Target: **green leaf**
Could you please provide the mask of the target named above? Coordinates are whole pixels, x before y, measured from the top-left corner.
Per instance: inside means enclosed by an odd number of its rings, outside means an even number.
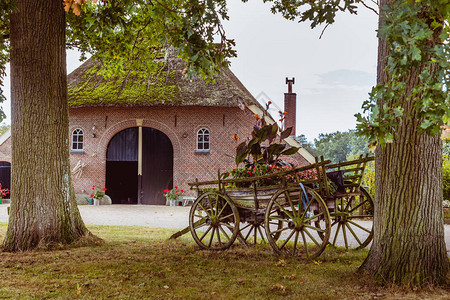
[[[286,129],[282,132],[281,131],[280,138],[283,139],[284,139],[290,136],[290,134],[293,128],[291,127],[290,127]]]
[[[292,155],[298,152],[299,148],[295,147],[292,147],[282,152],[281,155]]]

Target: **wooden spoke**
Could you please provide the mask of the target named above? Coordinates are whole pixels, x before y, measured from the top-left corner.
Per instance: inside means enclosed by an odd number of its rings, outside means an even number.
[[[265,241],[263,233],[261,229],[261,226],[258,226],[258,230],[259,232],[263,242],[266,243],[266,241]]]
[[[296,215],[296,208],[295,210],[294,205],[291,199],[290,195],[288,191],[286,191],[284,192],[285,196],[285,199],[286,197],[291,207],[292,211],[294,217],[298,215],[297,213]]]
[[[369,230],[362,226],[354,222],[349,220],[348,222],[361,229],[369,233],[371,233],[371,230]]]
[[[361,241],[360,241],[358,237],[355,233],[351,227],[347,222],[346,224],[345,224],[355,239],[359,244],[361,247],[362,243]]]
[[[208,246],[208,248],[211,248],[212,243],[214,236],[214,235],[216,228],[213,227],[213,231],[212,231],[210,240]]]
[[[220,216],[225,208],[225,207],[229,205],[228,203],[225,203],[222,207],[220,211],[217,215],[218,216]]]
[[[304,228],[304,231],[317,246],[321,246],[320,245],[317,241],[311,234],[312,233],[308,233],[310,232]]]
[[[342,228],[345,245],[345,248],[348,249],[348,244],[346,232],[345,225],[343,225]]]
[[[225,216],[219,219],[219,221],[222,221],[230,217],[233,217],[235,215],[232,213],[230,214]]]
[[[281,233],[281,232],[286,230],[290,228],[286,227],[284,228],[283,228],[273,231],[269,232],[272,234],[277,233]]]
[[[341,223],[339,223],[337,229],[333,240],[332,245],[336,246],[336,240],[339,233],[339,231],[341,227]]]
[[[366,200],[360,203],[351,210],[349,211],[350,213],[354,211],[363,205],[370,202],[368,201],[370,200]]]
[[[286,245],[291,238],[295,232],[293,229],[292,231],[288,237],[284,242],[279,248],[281,250],[283,249],[285,245]]]
[[[301,218],[303,218],[306,214],[308,210],[311,205],[312,201],[313,203],[312,198],[307,205],[307,207],[306,207],[304,212],[302,213]]]
[[[303,226],[307,228],[309,228],[318,232],[325,233],[326,231],[326,230],[316,227],[305,224]]]
[[[292,256],[295,256],[296,252],[297,245],[299,233],[299,231],[295,231],[295,235],[293,247],[293,251]]]
[[[218,227],[220,231],[221,231],[223,235],[226,235],[224,236],[228,239],[226,240],[230,240],[230,238],[223,228],[222,227],[220,223],[219,222],[219,226]]]
[[[220,229],[216,228],[216,232],[219,245],[219,247],[222,247],[223,245],[221,241],[220,236],[219,230]]]
[[[205,233],[201,236],[200,240],[201,242],[206,235],[207,235],[210,230],[211,230],[212,226],[209,226],[207,230],[205,231],[207,232],[203,232]]]
[[[282,207],[276,200],[275,202],[282,211],[291,219],[293,219],[293,217],[288,211],[283,208],[285,207]]]
[[[305,219],[305,222],[311,221],[322,216],[323,216],[323,212],[320,213],[316,215],[313,215],[313,216],[307,219]]]
[[[306,254],[306,255],[309,259],[310,256],[307,243],[305,236],[303,231],[301,231],[303,243],[304,243]]]

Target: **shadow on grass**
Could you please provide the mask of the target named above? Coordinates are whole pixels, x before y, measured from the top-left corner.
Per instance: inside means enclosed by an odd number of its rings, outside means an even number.
[[[85,299],[127,298],[164,299],[353,299],[381,299],[402,298],[409,299],[438,298],[446,299],[446,290],[437,288],[419,292],[405,291],[393,288],[387,289],[372,284],[355,272],[367,254],[367,250],[357,251],[349,251],[328,247],[322,256],[312,261],[302,261],[275,256],[269,245],[260,245],[247,249],[237,244],[225,251],[210,251],[200,250],[188,234],[176,240],[166,240],[175,230],[141,227],[116,226],[88,226],[92,233],[103,239],[104,243],[98,246],[79,247],[53,251],[39,251],[20,253],[0,253],[0,298],[28,299],[57,298],[72,299],[78,297]],[[4,237],[7,226],[3,223],[0,227],[0,238]]]

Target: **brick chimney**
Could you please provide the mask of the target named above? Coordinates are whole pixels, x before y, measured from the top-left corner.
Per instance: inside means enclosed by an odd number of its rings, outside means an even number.
[[[284,109],[286,113],[284,123],[284,127],[285,129],[291,127],[292,127],[291,136],[295,137],[296,117],[296,93],[292,93],[292,86],[295,82],[295,78],[289,79],[286,76],[286,83],[288,86],[288,93],[284,93]]]

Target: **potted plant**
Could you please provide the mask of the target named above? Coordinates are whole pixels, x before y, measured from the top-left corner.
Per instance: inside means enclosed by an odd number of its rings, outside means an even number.
[[[163,195],[170,204],[170,206],[172,206],[176,205],[176,202],[181,200],[180,197],[184,191],[181,188],[180,191],[176,185],[175,187],[170,190],[169,189],[165,189]],[[167,202],[166,203],[167,205]]]
[[[105,195],[105,191],[108,189],[104,188],[100,189],[94,185],[93,186],[92,188],[93,192],[90,196],[93,200],[93,205],[96,206],[100,205],[100,201]]]
[[[2,200],[5,196],[9,194],[9,189],[2,189],[2,185],[0,183],[0,204],[2,204]]]

